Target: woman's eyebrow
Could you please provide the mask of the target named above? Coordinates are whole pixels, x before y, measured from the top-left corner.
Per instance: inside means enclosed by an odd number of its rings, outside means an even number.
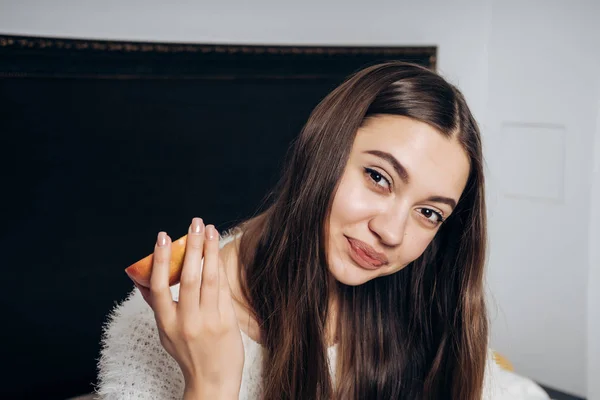
[[[390,153],[378,150],[368,150],[363,152],[369,154],[370,154],[378,157],[388,162],[393,167],[397,174],[405,184],[409,184],[409,175],[405,167]]]
[[[432,196],[426,199],[426,201],[428,201],[446,204],[452,208],[453,211],[456,206],[457,203],[454,199],[442,196]]]
[[[363,152],[380,158],[388,162],[393,168],[404,183],[407,184],[409,183],[409,175],[405,167],[390,153],[378,150],[368,150]],[[457,201],[451,198],[442,196],[431,196],[425,200],[429,201],[446,204],[452,208],[453,211],[456,206]]]

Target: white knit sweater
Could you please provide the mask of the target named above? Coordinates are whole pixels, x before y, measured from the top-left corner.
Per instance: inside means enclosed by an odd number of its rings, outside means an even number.
[[[143,299],[139,290],[134,289],[125,300],[112,311],[104,328],[100,358],[97,393],[103,400],[182,400],[184,388],[184,379],[178,364],[164,349],[160,343],[153,312]],[[528,400],[549,398],[535,384],[527,379],[500,369],[493,360],[493,353],[489,351],[484,390],[484,400]],[[261,390],[262,347],[241,331],[245,354],[245,361],[239,398],[244,400],[259,399]],[[335,376],[336,355],[337,347],[333,346],[328,349],[331,374]],[[170,288],[174,299],[178,300],[179,284]],[[233,239],[232,235],[221,239],[220,243],[221,247]],[[512,387],[502,387],[502,380],[506,381],[507,376],[511,381]]]

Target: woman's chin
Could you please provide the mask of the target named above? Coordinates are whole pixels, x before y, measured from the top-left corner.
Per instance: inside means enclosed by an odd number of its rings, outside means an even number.
[[[344,262],[340,260],[336,260],[333,264],[329,266],[329,271],[336,281],[348,286],[358,286],[367,282],[372,279],[376,278],[378,276],[377,271],[367,270],[356,265],[350,262]]]

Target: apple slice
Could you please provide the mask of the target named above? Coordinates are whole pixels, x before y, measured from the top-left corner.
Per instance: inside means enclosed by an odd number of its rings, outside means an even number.
[[[169,286],[173,286],[179,282],[183,265],[187,239],[187,234],[177,240],[172,242],[171,247],[171,257],[169,269]],[[153,262],[153,254],[151,254],[136,262],[125,269],[127,275],[140,286],[148,288],[150,287],[150,280]]]

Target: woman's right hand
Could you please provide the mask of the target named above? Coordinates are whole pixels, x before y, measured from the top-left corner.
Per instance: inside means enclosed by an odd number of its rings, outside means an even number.
[[[153,263],[149,289],[136,285],[154,312],[161,343],[166,350],[178,363],[183,373],[186,385],[185,398],[238,399],[244,362],[244,350],[240,331],[234,309],[225,268],[219,257],[219,236],[213,224],[205,227],[201,218],[194,218],[188,234],[185,256],[181,276],[178,302],[173,301],[168,280],[171,240],[164,231],[159,233],[153,256]]]

